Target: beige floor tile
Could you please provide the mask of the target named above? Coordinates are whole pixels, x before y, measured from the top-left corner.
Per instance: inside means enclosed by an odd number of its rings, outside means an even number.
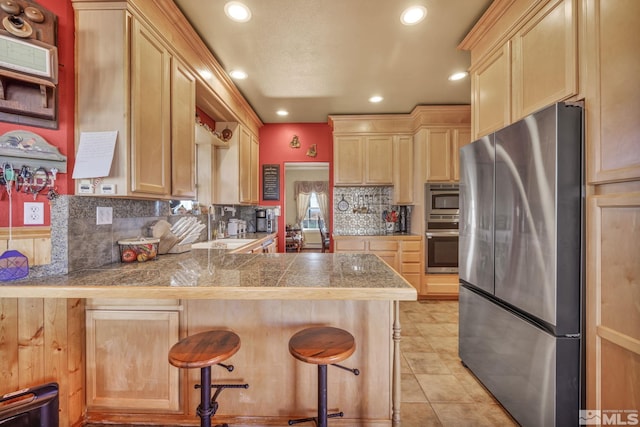
[[[429,339],[433,337],[458,337],[458,328],[457,324],[447,323],[435,323],[433,324],[417,324],[416,327],[424,337],[426,337]]]
[[[474,402],[473,398],[466,391],[459,380],[453,375],[416,374],[416,378],[430,403],[441,402]]]
[[[470,426],[477,427],[517,427],[518,425],[499,405],[491,404],[470,404],[448,403],[435,403],[431,405],[438,418],[444,427],[466,427]]]
[[[425,352],[413,353],[408,352],[403,354],[411,369],[412,373],[417,374],[449,374],[451,373],[438,354],[434,352],[428,353]]]
[[[425,337],[434,350],[439,353],[447,353],[453,355],[458,355],[458,336],[454,337]]]
[[[496,404],[497,402],[491,394],[474,376],[465,369],[465,372],[458,372],[454,374],[458,379],[464,388],[467,392],[472,397],[475,402],[481,403],[492,404]]]
[[[415,336],[403,336],[400,342],[401,352],[433,352],[435,351],[427,339],[421,335]]]
[[[401,402],[427,402],[426,397],[422,389],[415,376],[411,374],[401,374]]]
[[[401,427],[440,427],[442,426],[431,406],[427,403],[408,403],[402,402],[400,411],[401,419]]]

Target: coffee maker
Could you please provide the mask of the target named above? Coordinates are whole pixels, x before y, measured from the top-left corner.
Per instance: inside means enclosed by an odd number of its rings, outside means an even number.
[[[267,211],[264,209],[260,209],[256,210],[256,232],[267,232]]]

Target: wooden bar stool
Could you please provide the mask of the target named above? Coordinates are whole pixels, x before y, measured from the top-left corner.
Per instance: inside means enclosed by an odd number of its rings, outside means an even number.
[[[194,387],[201,389],[201,400],[196,413],[201,419],[201,427],[211,427],[211,417],[216,413],[218,406],[217,397],[226,388],[248,388],[248,384],[221,384],[217,385],[211,384],[211,366],[216,364],[225,368],[230,372],[234,369],[233,365],[226,365],[221,363],[235,354],[240,349],[240,338],[235,332],[220,330],[212,330],[192,335],[181,340],[170,349],[168,359],[171,364],[179,368],[201,368],[201,383]],[[211,398],[211,388],[216,388],[216,392]],[[216,427],[228,427],[227,423]]]
[[[311,327],[295,333],[289,341],[289,352],[297,359],[304,362],[318,365],[318,417],[289,420],[288,425],[311,421],[315,421],[318,427],[327,427],[328,418],[341,417],[345,414],[341,413],[327,414],[327,365],[329,364],[351,372],[355,375],[359,375],[359,370],[344,367],[336,363],[346,359],[354,353],[356,347],[354,337],[347,331],[332,327]]]

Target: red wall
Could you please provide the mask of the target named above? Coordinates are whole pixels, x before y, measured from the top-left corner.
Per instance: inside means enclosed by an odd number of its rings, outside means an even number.
[[[67,157],[67,173],[58,173],[57,190],[59,194],[69,194],[73,192],[74,186],[71,177],[73,169],[74,143],[74,106],[75,102],[74,81],[74,15],[71,0],[37,0],[40,5],[57,15],[58,21],[58,59],[59,63],[58,84],[58,107],[59,129],[53,130],[4,122],[0,122],[0,135],[13,130],[27,130],[40,135],[51,144],[57,147],[61,153]],[[23,202],[33,202],[33,195],[14,192],[12,196],[13,214],[13,227],[23,226]],[[5,227],[9,225],[9,202],[5,189],[0,189],[0,227]],[[48,206],[48,202],[44,191],[37,196],[36,201],[45,203],[45,225],[50,224],[50,210]],[[16,169],[21,165],[13,165]]]
[[[329,162],[330,188],[333,188],[333,141],[331,127],[325,123],[291,123],[289,124],[267,124],[262,127],[259,132],[260,148],[259,152],[260,174],[260,206],[280,206],[284,209],[285,198],[284,177],[284,162]],[[262,200],[262,168],[263,164],[275,164],[280,165],[280,201]],[[317,156],[312,158],[306,155],[307,151],[312,144],[316,144]],[[300,142],[300,148],[291,148],[289,144],[292,140],[296,134]],[[285,231],[284,215],[278,217],[278,230]],[[284,233],[280,232],[278,246],[284,252]],[[332,197],[330,198],[329,212],[333,212]]]

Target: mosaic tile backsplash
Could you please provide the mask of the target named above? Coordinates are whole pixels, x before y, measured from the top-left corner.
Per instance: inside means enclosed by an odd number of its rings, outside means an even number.
[[[384,217],[386,213],[393,210],[398,211],[399,207],[393,204],[393,187],[334,187],[333,195],[334,217],[333,232],[337,235],[378,235],[387,234]],[[396,223],[394,231],[398,232],[398,223]]]

